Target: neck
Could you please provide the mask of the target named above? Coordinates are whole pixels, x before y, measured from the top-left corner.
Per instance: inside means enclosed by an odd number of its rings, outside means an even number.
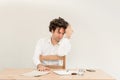
[[[51,42],[54,46],[55,45],[58,43],[52,36],[51,38]]]

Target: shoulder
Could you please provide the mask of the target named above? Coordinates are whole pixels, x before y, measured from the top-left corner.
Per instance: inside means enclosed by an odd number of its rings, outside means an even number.
[[[38,41],[39,44],[43,44],[48,41],[48,40],[47,36],[46,38],[40,38]]]
[[[50,37],[46,37],[44,38],[40,38],[38,41],[38,43],[42,43],[43,44],[47,43],[52,39]]]
[[[70,39],[66,38],[62,38],[60,42],[60,44],[70,44]]]
[[[62,38],[61,41],[64,42],[69,42],[71,40],[67,38]]]

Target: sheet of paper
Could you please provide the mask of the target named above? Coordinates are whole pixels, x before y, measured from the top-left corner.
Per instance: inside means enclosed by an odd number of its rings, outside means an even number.
[[[33,71],[21,74],[21,75],[26,76],[36,77],[39,76],[37,77],[44,75],[46,75],[51,72],[47,71],[41,71],[33,70]]]
[[[57,70],[53,71],[53,72],[59,75],[71,75],[75,73],[77,75],[85,74],[83,72],[75,71],[71,70],[73,71],[68,70],[70,71],[66,70]]]
[[[78,73],[78,71],[73,71],[61,70],[55,70],[57,71],[52,71],[55,73],[61,75],[71,75],[73,73]]]
[[[69,71],[63,70],[55,70],[57,71],[52,71],[55,73],[59,75],[69,75],[71,73]]]

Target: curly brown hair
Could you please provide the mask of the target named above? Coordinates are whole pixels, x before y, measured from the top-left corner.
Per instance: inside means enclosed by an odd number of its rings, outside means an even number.
[[[59,17],[58,19],[56,18],[51,21],[50,22],[49,29],[50,33],[52,30],[55,31],[57,27],[58,28],[61,28],[66,29],[69,24],[68,22],[63,19],[64,18]]]

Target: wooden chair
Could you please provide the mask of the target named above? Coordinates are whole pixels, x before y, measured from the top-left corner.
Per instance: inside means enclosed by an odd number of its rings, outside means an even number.
[[[48,60],[62,60],[63,62],[64,63],[60,66],[61,65],[45,65],[48,67],[54,69],[65,69],[66,65],[65,62],[66,64],[66,57],[64,56],[51,56],[53,55],[44,56],[40,55],[40,61],[42,62],[44,60],[48,61],[46,60],[50,61]]]

